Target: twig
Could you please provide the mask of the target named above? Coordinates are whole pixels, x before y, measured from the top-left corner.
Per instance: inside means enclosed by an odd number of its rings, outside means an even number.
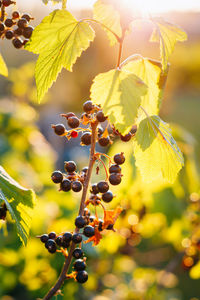
[[[79,215],[83,215],[85,206],[85,202],[90,181],[93,167],[94,164],[96,159],[95,156],[95,148],[97,133],[97,128],[98,122],[97,124],[96,122],[91,124],[92,131],[91,144],[90,155],[88,171],[83,186],[83,190],[80,205],[79,211]],[[72,243],[68,256],[68,257],[65,258],[65,262],[64,263],[63,268],[57,281],[53,287],[51,288],[43,299],[43,300],[47,300],[52,298],[61,287],[66,279],[66,275],[70,266],[72,259],[72,255],[74,250],[76,246],[75,243]],[[75,228],[75,233],[79,232],[79,228]]]

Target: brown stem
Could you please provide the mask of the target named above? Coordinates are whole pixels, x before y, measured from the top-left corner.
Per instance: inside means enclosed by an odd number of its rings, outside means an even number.
[[[83,186],[83,190],[80,205],[79,211],[79,215],[83,215],[84,210],[85,206],[85,202],[90,181],[93,167],[94,164],[96,159],[95,156],[95,148],[97,132],[96,131],[98,123],[94,122],[96,123],[91,124],[92,131],[91,144],[90,155],[88,171]],[[66,275],[70,266],[72,259],[72,255],[74,250],[76,246],[73,242],[72,244],[68,255],[65,260],[62,270],[58,279],[54,286],[51,288],[43,299],[43,300],[47,300],[52,298],[59,290],[64,282],[66,278]],[[78,234],[79,230],[77,227],[75,230],[76,234],[77,232]]]
[[[1,16],[0,21],[4,21],[5,15],[5,7],[3,4],[1,7]]]

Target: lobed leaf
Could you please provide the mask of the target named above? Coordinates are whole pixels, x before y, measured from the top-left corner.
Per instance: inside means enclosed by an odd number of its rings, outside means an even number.
[[[1,54],[0,55],[0,75],[2,75],[6,77],[8,76],[8,70],[5,62]]]
[[[160,54],[162,61],[162,65],[164,72],[167,68],[167,65],[169,60],[169,56],[170,56],[174,49],[174,47],[177,41],[181,41],[182,42],[187,40],[187,34],[180,28],[177,25],[169,23],[161,18],[153,18],[152,20],[153,24],[154,22],[155,28],[152,35],[150,40],[153,42],[159,42],[160,44]]]
[[[31,217],[35,204],[35,195],[33,191],[29,189],[26,189],[20,185],[12,178],[8,174],[0,165],[0,203],[4,201],[9,212],[12,218],[15,222],[16,228],[17,228],[17,232],[20,238],[24,245],[26,245],[30,227],[31,225]]]
[[[161,103],[164,88],[167,77],[167,70],[164,74],[162,71],[162,66],[160,62],[147,58],[142,58],[135,60],[128,63],[122,69],[130,72],[133,73],[143,80],[143,81],[148,87],[147,93],[143,96],[142,97],[141,105],[148,113],[150,115],[158,114]]]
[[[37,26],[33,32],[30,42],[27,43],[25,48],[27,50],[40,55],[37,62],[35,74],[38,96],[38,100],[41,101],[44,95],[48,90],[56,79],[63,67],[72,72],[72,67],[82,52],[88,48],[91,41],[93,41],[95,35],[94,32],[88,23],[80,22],[75,19],[72,14],[65,10],[56,10],[48,16],[44,18],[40,25]]]
[[[91,100],[96,104],[100,104],[102,108],[105,115],[108,116],[111,122],[122,134],[126,132],[134,123],[135,119],[137,116],[138,109],[141,103],[141,98],[147,91],[147,87],[142,80],[135,75],[127,71],[116,69],[118,70],[111,70],[108,72],[99,74],[95,78],[91,87]]]
[[[107,27],[120,37],[121,37],[122,33],[122,31],[120,21],[120,15],[118,11],[116,10],[115,10],[113,6],[102,1],[103,0],[98,0],[94,5],[93,11],[93,15],[94,19],[98,21]],[[108,30],[103,26],[102,27],[106,32],[111,45],[112,46],[116,44],[117,40],[115,36]]]
[[[174,139],[171,134],[171,131],[168,124],[163,121],[157,116],[153,115],[155,116],[148,117],[142,120],[139,125],[136,135],[134,143],[134,150],[136,161],[136,165],[139,169],[142,177],[145,182],[151,182],[160,179],[170,183],[174,182],[176,178],[178,173],[184,164],[183,157],[181,152]]]

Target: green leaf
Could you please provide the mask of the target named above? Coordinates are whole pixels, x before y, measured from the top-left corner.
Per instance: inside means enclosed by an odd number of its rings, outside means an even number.
[[[44,95],[56,79],[63,67],[72,72],[72,67],[81,53],[89,47],[90,41],[93,41],[95,35],[94,32],[88,23],[80,22],[75,19],[67,10],[56,10],[48,16],[44,18],[40,25],[36,27],[32,35],[30,42],[26,44],[26,50],[27,50],[40,55],[37,61],[35,74],[38,96],[38,101],[41,101]]]
[[[0,55],[0,74],[6,77],[8,76],[8,70],[4,60],[1,54]]]
[[[149,115],[154,115],[158,114],[161,102],[163,96],[163,92],[165,84],[167,77],[167,72],[163,73],[162,72],[162,66],[160,62],[147,58],[142,58],[135,60],[128,63],[122,69],[130,72],[133,73],[143,80],[146,85],[148,86],[148,90],[147,92],[142,98],[141,106],[146,110]]]
[[[105,115],[109,116],[110,121],[121,133],[125,133],[134,123],[135,119],[137,116],[138,109],[141,103],[141,98],[147,91],[147,86],[135,75],[129,72],[116,69],[118,70],[112,70],[108,72],[100,74],[96,76],[91,87],[91,100],[96,104],[100,104],[102,108]]]
[[[134,152],[136,160],[136,165],[139,169],[142,177],[145,182],[151,182],[160,179],[167,182],[172,183],[174,182],[176,178],[178,173],[184,164],[183,157],[181,152],[174,139],[171,134],[171,131],[168,124],[163,121],[157,116],[153,116],[143,119],[140,123],[136,135],[134,143]]]
[[[31,216],[34,208],[35,202],[35,195],[33,191],[25,188],[21,186],[12,178],[8,174],[0,165],[0,202],[5,202],[13,220],[15,221],[16,229],[17,227],[17,232],[20,238],[24,245],[26,245],[30,227],[31,223]]]
[[[181,41],[182,42],[187,40],[187,34],[180,28],[177,25],[167,22],[161,18],[153,18],[152,20],[153,24],[154,22],[155,28],[152,35],[150,40],[153,42],[159,42],[160,44],[160,55],[162,60],[162,64],[163,70],[166,70],[169,59],[169,57],[173,51],[175,45],[177,41]]]
[[[112,46],[116,44],[117,40],[117,39],[110,31],[106,29],[106,27],[113,31],[114,33],[120,37],[121,37],[122,33],[122,31],[120,23],[120,15],[118,11],[114,9],[114,7],[112,5],[104,3],[102,0],[98,0],[94,5],[93,12],[93,18],[101,23],[107,27],[102,26],[102,27],[106,32],[111,45]]]

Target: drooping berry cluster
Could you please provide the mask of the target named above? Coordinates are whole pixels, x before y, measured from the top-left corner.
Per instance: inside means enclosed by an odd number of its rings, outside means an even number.
[[[7,213],[7,208],[5,203],[3,203],[3,204],[0,208],[0,219],[5,220]]]
[[[5,38],[9,40],[12,40],[12,42],[15,48],[18,49],[22,48],[29,40],[32,34],[34,28],[28,24],[33,19],[29,14],[25,13],[26,14],[21,14],[17,11],[12,12],[12,16],[11,17],[7,17],[5,13],[5,8],[16,2],[8,0],[2,0],[4,1],[0,1],[1,10],[0,27],[0,35],[1,39]]]
[[[84,202],[81,204],[79,214],[75,220],[75,228],[74,232],[65,232],[58,235],[54,232],[42,235],[40,238],[50,253],[61,252],[67,257],[68,254],[67,249],[71,247],[75,248],[75,244],[79,244],[79,248],[76,248],[73,252],[73,257],[77,259],[74,263],[74,272],[66,278],[72,277],[78,282],[83,283],[87,281],[88,275],[85,270],[86,264],[83,258],[82,245],[82,238],[84,243],[92,242],[96,246],[100,241],[104,230],[111,230],[115,231],[114,225],[122,210],[119,206],[114,210],[107,210],[102,203],[109,203],[113,200],[114,196],[110,189],[110,185],[119,185],[122,180],[122,173],[121,166],[125,161],[125,157],[123,152],[117,154],[112,158],[104,153],[95,152],[95,144],[98,142],[100,146],[105,147],[112,143],[112,139],[119,136],[122,141],[129,141],[134,135],[137,129],[135,126],[127,135],[123,136],[115,129],[113,125],[109,123],[109,118],[105,116],[100,106],[92,103],[89,99],[83,105],[84,112],[79,119],[73,112],[60,115],[67,119],[68,130],[64,124],[51,125],[57,135],[65,137],[69,140],[72,138],[77,138],[81,132],[81,146],[87,146],[91,145],[91,151],[90,162],[92,159],[92,167],[97,161],[96,174],[98,175],[100,171],[99,164],[102,163],[106,174],[106,179],[90,185],[90,195],[84,197]],[[64,172],[57,170],[52,173],[51,178],[54,183],[59,185],[59,190],[66,192],[72,191],[79,192],[84,188],[89,186],[90,175],[88,166],[84,168],[78,173],[75,161],[66,161],[64,165]],[[96,206],[100,206],[104,212],[100,219],[97,213]],[[102,158],[103,157],[109,160],[109,166],[107,167]],[[90,205],[95,208],[95,213],[91,216]],[[103,127],[100,124],[106,122]]]

